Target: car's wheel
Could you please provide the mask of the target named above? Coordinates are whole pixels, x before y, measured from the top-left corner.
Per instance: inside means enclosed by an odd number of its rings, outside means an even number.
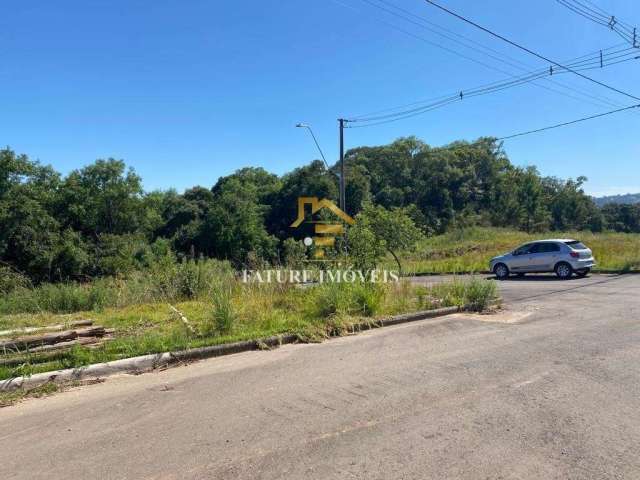
[[[498,279],[502,280],[507,278],[509,275],[509,270],[507,266],[503,263],[498,263],[494,268],[494,273]]]
[[[572,276],[573,272],[573,271],[572,267],[567,263],[565,262],[561,262],[556,265],[555,270],[556,275],[561,279],[568,279]]]
[[[579,270],[578,270],[575,272],[578,277],[584,277],[590,273],[591,269],[592,268],[587,268]]]

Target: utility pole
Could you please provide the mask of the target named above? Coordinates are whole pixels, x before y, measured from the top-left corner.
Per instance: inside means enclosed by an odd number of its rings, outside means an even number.
[[[341,118],[338,119],[339,123],[339,136],[340,158],[340,185],[339,183],[340,206],[341,210],[346,213],[346,206],[345,183],[344,153],[344,126],[345,120]]]

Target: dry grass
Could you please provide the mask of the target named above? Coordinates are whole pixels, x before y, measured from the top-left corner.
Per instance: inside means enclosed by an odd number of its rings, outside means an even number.
[[[210,296],[174,303],[175,307],[187,318],[191,328],[186,328],[185,324],[165,302],[149,303],[66,314],[43,313],[0,316],[0,330],[29,326],[43,326],[90,318],[98,324],[115,329],[115,339],[95,349],[80,346],[47,358],[31,354],[21,365],[0,367],[0,379],[84,365],[152,353],[164,352],[290,333],[309,339],[320,339],[335,331],[341,331],[365,318],[373,320],[394,314],[471,303],[481,306],[495,295],[495,285],[491,282],[477,280],[452,282],[427,288],[403,282],[392,284],[355,283],[351,284],[326,284],[305,288],[287,284],[244,284],[236,280],[226,283],[224,295],[216,293],[220,285],[213,285]]]
[[[407,273],[481,272],[487,270],[489,261],[492,257],[512,250],[522,243],[542,238],[575,238],[581,240],[592,249],[598,264],[597,270],[634,271],[640,270],[640,234],[573,232],[552,232],[533,234],[504,229],[476,227],[455,231],[442,235],[429,238],[420,244],[416,251],[403,254],[403,270]],[[386,268],[394,268],[392,258],[386,261]]]

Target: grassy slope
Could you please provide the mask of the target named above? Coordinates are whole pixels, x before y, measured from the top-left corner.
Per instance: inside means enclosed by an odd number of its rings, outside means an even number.
[[[543,238],[575,238],[581,240],[592,249],[598,265],[597,269],[629,271],[640,270],[640,234],[573,232],[556,232],[537,234],[529,234],[522,232],[504,229],[476,227],[452,232],[442,235],[429,238],[420,244],[416,251],[404,254],[403,268],[406,273],[477,272],[487,270],[490,258],[512,250],[520,244],[525,242]],[[394,268],[394,263],[389,259],[386,263],[386,268]]]

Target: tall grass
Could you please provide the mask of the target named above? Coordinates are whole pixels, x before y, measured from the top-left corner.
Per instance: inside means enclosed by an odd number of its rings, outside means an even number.
[[[325,283],[315,288],[311,297],[310,305],[312,309],[312,313],[319,318],[327,318],[338,314],[370,317],[379,313],[382,306],[382,300],[386,293],[384,285],[367,282],[356,282],[354,283]]]
[[[216,332],[223,334],[231,332],[235,321],[236,314],[232,302],[232,290],[230,286],[226,285],[220,285],[213,289],[212,295],[213,307],[213,324]],[[208,328],[206,331],[211,332]]]
[[[17,286],[0,297],[0,314],[33,313],[43,312],[60,313],[69,313],[81,311],[100,311],[106,308],[116,308],[139,304],[196,299],[207,297],[215,283],[233,278],[233,271],[227,262],[208,259],[195,261],[173,262],[156,265],[146,271],[134,272],[124,278],[107,278],[97,279],[87,283],[69,283],[45,284],[35,287]]]
[[[600,270],[629,271],[640,270],[640,234],[576,232],[551,232],[531,234],[507,229],[483,227],[473,227],[453,230],[447,234],[435,236],[425,239],[415,251],[403,253],[403,266],[406,273],[457,273],[480,272],[488,270],[488,261],[494,256],[511,251],[520,244],[542,238],[575,238],[581,240],[592,249]],[[388,258],[385,263],[386,268],[393,268],[393,260]]]
[[[330,333],[348,331],[350,325],[385,316],[453,305],[473,304],[476,309],[484,308],[495,294],[495,282],[478,279],[437,284],[430,287],[416,286],[406,281],[391,284],[353,283],[327,283],[304,288],[290,284],[245,284],[233,277],[224,268],[211,277],[204,275],[202,280],[206,285],[194,291],[196,298],[186,298],[194,293],[185,294],[184,290],[174,290],[184,299],[175,303],[176,308],[187,318],[195,333],[186,330],[183,323],[164,302],[105,307],[100,311],[91,311],[90,316],[96,323],[115,330],[115,339],[96,349],[81,347],[57,353],[54,357],[33,353],[16,366],[0,366],[0,379],[26,374],[79,366],[134,356],[258,338],[279,334],[292,333],[309,339],[326,337]],[[67,315],[48,313],[9,315],[0,316],[0,329],[26,326],[64,323],[86,316],[86,311]],[[65,308],[78,307],[75,303],[65,304]]]

